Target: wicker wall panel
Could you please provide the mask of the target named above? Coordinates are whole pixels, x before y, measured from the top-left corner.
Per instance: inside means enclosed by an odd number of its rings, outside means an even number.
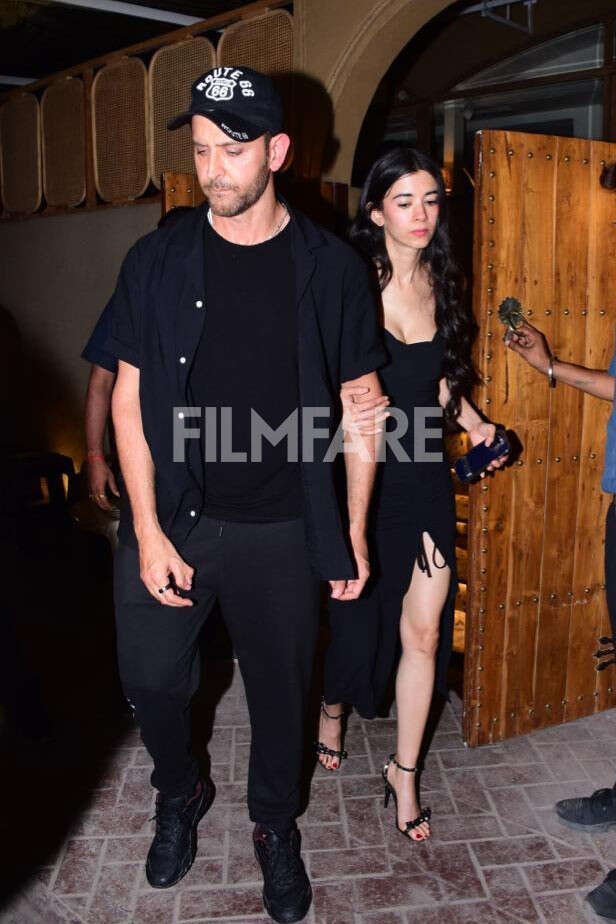
[[[32,213],[40,206],[42,193],[40,137],[40,112],[37,98],[33,94],[25,93],[8,100],[0,111],[0,137],[2,192],[4,211],[18,213]]]
[[[272,75],[290,73],[293,69],[293,17],[285,10],[277,10],[244,22],[239,22],[227,28],[221,38],[217,51],[219,66],[247,66]]]
[[[190,87],[195,79],[215,65],[215,48],[207,38],[197,37],[186,41],[159,49],[151,60],[148,77],[150,146],[149,151],[149,172],[153,182],[160,190],[162,175],[166,170],[190,174],[194,168],[189,124],[173,132],[166,130],[169,119],[188,108],[190,104]]]
[[[146,88],[147,74],[143,62],[137,58],[126,58],[103,67],[94,77],[92,92],[92,111],[95,179],[97,191],[104,201],[114,201],[136,198],[143,194],[149,183],[146,120]]]
[[[43,186],[46,201],[49,206],[56,207],[66,206],[73,207],[78,205],[84,200],[86,192],[84,87],[81,80],[69,77],[46,88],[41,103]]]

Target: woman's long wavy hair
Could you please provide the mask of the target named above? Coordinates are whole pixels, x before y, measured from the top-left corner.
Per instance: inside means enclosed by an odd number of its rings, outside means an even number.
[[[373,222],[370,216],[372,209],[382,209],[385,196],[394,183],[403,176],[425,170],[434,178],[439,200],[439,216],[434,235],[428,246],[421,251],[420,264],[427,268],[436,301],[435,322],[445,344],[443,371],[449,386],[450,398],[445,409],[445,418],[452,425],[460,412],[460,401],[480,379],[471,359],[472,342],[477,332],[477,326],[472,314],[465,304],[465,287],[464,278],[453,257],[448,227],[445,189],[440,168],[430,157],[415,149],[404,146],[397,146],[379,157],[372,167],[363,186],[358,213],[350,229],[350,240],[372,263],[376,269],[381,292],[392,279],[393,267],[386,247],[384,230]]]

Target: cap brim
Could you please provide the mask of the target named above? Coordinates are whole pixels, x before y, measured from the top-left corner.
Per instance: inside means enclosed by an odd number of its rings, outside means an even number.
[[[171,120],[167,126],[169,130],[174,130],[191,121],[193,116],[201,115],[213,122],[226,134],[235,141],[241,142],[252,141],[269,131],[273,134],[277,133],[272,128],[257,125],[227,111],[223,112],[219,109],[200,108],[200,109],[183,113]]]

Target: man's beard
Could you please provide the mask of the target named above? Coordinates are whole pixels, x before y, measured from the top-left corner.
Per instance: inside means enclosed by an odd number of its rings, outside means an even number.
[[[234,217],[246,211],[259,200],[265,191],[269,182],[270,170],[266,160],[248,188],[243,191],[239,190],[235,187],[218,187],[232,190],[231,194],[226,196],[220,204],[210,204],[213,214],[222,217]],[[204,188],[204,193],[209,200],[209,189],[216,189],[216,184]]]

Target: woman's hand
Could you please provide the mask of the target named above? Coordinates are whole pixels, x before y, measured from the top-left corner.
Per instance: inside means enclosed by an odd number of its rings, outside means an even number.
[[[487,422],[479,422],[473,429],[468,431],[469,438],[473,446],[483,443],[488,446],[492,444],[494,440],[496,432],[496,428],[495,424]],[[507,453],[489,463],[485,471],[494,470],[503,466],[507,459]],[[485,472],[482,472],[480,477],[484,478]]]
[[[389,415],[385,409],[390,403],[388,396],[370,397],[370,388],[359,386],[343,385],[340,393],[343,410],[342,424],[345,431],[353,429],[365,434],[381,432],[383,428],[382,424]]]
[[[508,348],[522,356],[529,364],[543,373],[547,374],[551,358],[551,352],[544,334],[526,321],[517,329],[507,331],[505,342]]]

